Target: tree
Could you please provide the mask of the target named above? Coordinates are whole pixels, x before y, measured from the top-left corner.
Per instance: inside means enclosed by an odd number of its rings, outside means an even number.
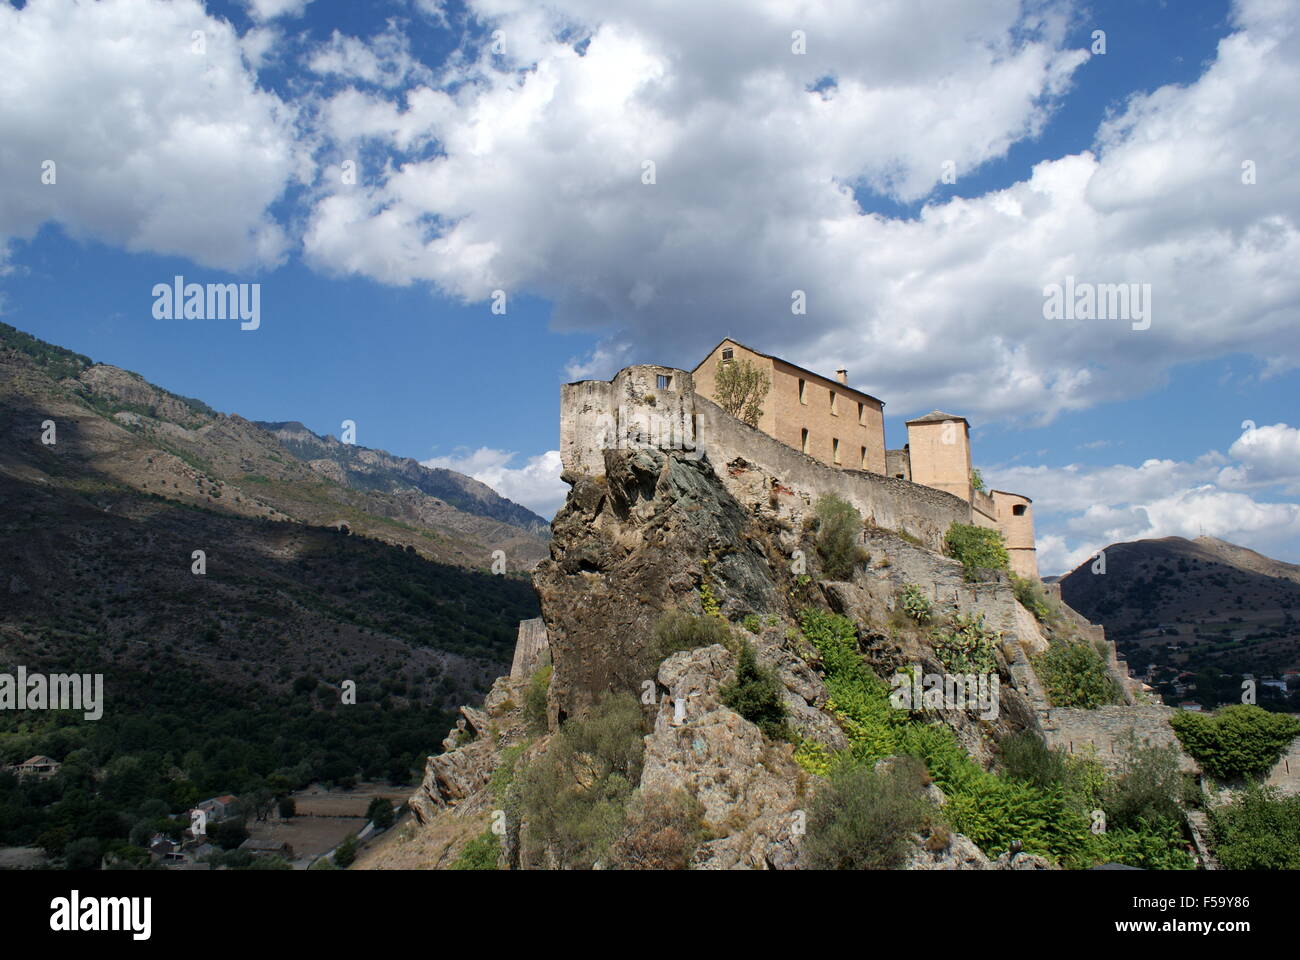
[[[290,819],[296,815],[296,803],[293,797],[289,796],[282,796],[278,802],[278,808],[279,816],[283,819]]]
[[[863,529],[862,516],[850,503],[833,494],[828,494],[819,498],[816,505],[817,532],[816,541],[817,550],[822,560],[824,576],[833,580],[848,580],[852,578],[858,563],[864,559],[864,554],[858,545]]]
[[[334,861],[337,866],[345,869],[351,866],[355,862],[356,856],[356,842],[354,836],[349,836],[339,845],[334,855]]]
[[[721,687],[720,696],[724,704],[757,726],[766,735],[774,739],[788,739],[790,735],[785,706],[781,695],[782,687],[774,672],[759,665],[752,645],[745,641],[740,653],[735,681]]]
[[[737,361],[719,362],[715,383],[715,398],[724,411],[752,426],[756,427],[763,413],[761,406],[770,388],[770,379],[768,375],[747,360]]]
[[[392,825],[394,818],[391,802],[387,799],[382,797],[375,797],[370,802],[367,812],[367,818],[374,823],[378,829],[386,829]]]

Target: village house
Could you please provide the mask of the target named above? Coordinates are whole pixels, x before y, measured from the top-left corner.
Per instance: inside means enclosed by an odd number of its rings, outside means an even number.
[[[27,777],[38,777],[43,778],[52,776],[59,771],[61,764],[44,755],[36,755],[12,768],[17,776],[21,779]]]
[[[195,809],[203,811],[209,824],[219,822],[230,818],[236,814],[237,798],[232,795],[223,795],[196,803]]]

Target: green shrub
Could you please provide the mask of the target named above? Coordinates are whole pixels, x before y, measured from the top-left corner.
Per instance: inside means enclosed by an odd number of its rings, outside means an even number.
[[[982,614],[953,614],[945,624],[931,634],[931,643],[939,660],[948,671],[954,673],[993,673],[996,669],[996,650],[1002,634],[987,628]]]
[[[752,613],[745,616],[742,622],[743,627],[752,634],[758,634],[761,629],[761,621],[758,615]]]
[[[1056,611],[1045,591],[1041,582],[1018,576],[1013,574],[1011,578],[1014,593],[1018,601],[1039,621],[1044,623],[1053,621],[1056,617]]]
[[[489,829],[467,842],[451,866],[452,870],[497,870],[500,852],[500,838]]]
[[[721,688],[720,694],[723,703],[754,724],[767,736],[776,739],[789,739],[790,735],[784,703],[781,694],[783,688],[774,671],[759,666],[752,644],[745,642],[741,650],[735,680]]]
[[[1009,559],[1002,536],[998,531],[974,525],[953,523],[947,532],[944,544],[946,554],[962,563],[969,578],[978,569],[1009,569]]]
[[[1059,751],[1049,748],[1042,738],[1030,732],[1022,732],[1005,737],[999,744],[1004,773],[1007,777],[1031,784],[1041,789],[1048,789],[1065,784],[1068,774],[1066,759]]]
[[[833,771],[830,780],[817,791],[810,808],[803,846],[804,863],[814,869],[858,870],[863,869],[886,869],[898,866],[905,854],[910,837],[929,825],[938,814],[924,793],[924,768],[918,764],[894,763],[880,773],[867,766],[842,766]]]
[[[836,495],[827,495],[819,498],[816,506],[817,528],[816,547],[822,562],[823,573],[829,580],[850,580],[863,554],[859,544],[863,528],[861,515],[852,505]]]
[[[913,584],[906,584],[902,590],[901,604],[905,612],[918,624],[928,623],[932,616],[932,603],[925,595],[919,585]]]
[[[548,727],[547,708],[548,693],[553,670],[551,665],[545,665],[537,670],[531,678],[524,699],[523,716],[529,727],[535,733],[544,733]]]
[[[1215,853],[1222,866],[1231,870],[1265,869],[1276,870],[1300,870],[1300,795],[1281,798],[1273,788],[1251,783],[1234,803],[1210,808],[1210,817]]]
[[[698,800],[681,789],[648,794],[638,791],[629,804],[625,830],[611,849],[610,869],[641,870],[687,869],[691,858],[697,848],[709,836],[703,821],[704,807]]]
[[[644,743],[643,717],[639,702],[628,693],[603,697],[586,716],[567,720],[544,754],[516,774],[515,788],[519,808],[528,830],[521,832],[520,862],[524,866],[557,866],[563,869],[589,869],[601,860],[623,828],[627,800],[640,777]]]
[[[1300,721],[1285,714],[1272,713],[1254,705],[1239,704],[1225,707],[1213,715],[1178,710],[1170,719],[1170,723],[1187,753],[1194,758],[1205,772],[1219,779],[1266,776],[1300,731]]]
[[[654,634],[654,658],[660,663],[674,653],[717,644],[729,645],[730,631],[725,621],[716,616],[691,614],[680,610],[674,610],[663,615],[656,624]]]
[[[355,861],[356,857],[357,845],[356,840],[354,836],[349,836],[339,845],[334,854],[333,859],[336,866],[343,869],[350,867]]]
[[[1034,660],[1034,668],[1048,695],[1051,705],[1059,707],[1079,707],[1089,709],[1118,702],[1120,698],[1120,687],[1110,674],[1105,661],[1095,648],[1085,643],[1070,642],[1052,645],[1049,650]]]
[[[1109,780],[1102,793],[1102,805],[1106,812],[1108,830],[1119,828],[1138,828],[1140,823],[1154,824],[1162,820],[1171,822],[1181,829],[1184,819],[1178,801],[1184,791],[1177,750],[1174,746],[1142,746],[1131,731],[1121,747],[1122,757],[1114,776]]]

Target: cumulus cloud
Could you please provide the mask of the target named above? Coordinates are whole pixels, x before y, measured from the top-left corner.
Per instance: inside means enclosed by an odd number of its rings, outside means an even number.
[[[282,17],[295,18],[302,16],[306,8],[314,0],[244,0],[250,15],[257,22],[264,22]]]
[[[1281,423],[1259,427],[1248,421],[1249,425],[1228,452],[1240,464],[1225,468],[1219,481],[1228,486],[1256,486],[1282,483],[1290,494],[1300,494],[1300,430]]]
[[[431,458],[422,462],[424,466],[445,468],[466,474],[491,487],[502,496],[527,507],[544,518],[550,519],[563,503],[569,488],[560,478],[561,463],[559,450],[551,451],[529,458],[520,466],[510,466],[519,456],[515,453],[482,447],[472,451],[459,451],[451,456]]]
[[[389,20],[385,30],[368,40],[347,36],[335,30],[328,42],[315,50],[309,57],[308,66],[314,72],[321,75],[332,76],[388,88],[395,88],[413,82],[429,83],[432,79],[432,72],[411,54],[409,39],[396,20]]]
[[[1111,543],[1171,536],[1211,536],[1241,544],[1283,560],[1300,561],[1300,504],[1270,500],[1271,496],[1294,494],[1300,462],[1295,451],[1300,432],[1281,424],[1248,430],[1231,445],[1227,456],[1212,450],[1191,461],[1149,460],[1138,466],[1015,466],[989,469],[984,472],[995,488],[1034,491],[1040,570],[1045,574],[1067,572]]]
[[[242,58],[240,40],[227,22],[209,17],[197,0],[102,0],[93,4],[66,0],[32,0],[22,9],[0,4],[0,60],[5,66],[0,112],[0,167],[9,173],[0,183],[0,240],[30,237],[43,223],[56,222],[74,236],[99,240],[132,250],[185,256],[200,264],[230,269],[280,263],[290,244],[285,231],[266,211],[310,163],[296,143],[294,111],[272,94],[258,89]],[[46,169],[53,171],[53,184],[41,182]]]
[[[1131,97],[1098,131],[1093,151],[1040,162],[1027,180],[988,194],[926,204],[913,220],[890,219],[859,208],[853,187],[904,202],[927,197],[951,160],[960,178],[1039,131],[1089,55],[1062,47],[1068,13],[1060,4],[930,2],[871,6],[828,0],[791,13],[773,5],[659,0],[613,10],[592,0],[558,0],[541,11],[521,0],[479,0],[468,5],[499,42],[459,51],[431,88],[334,94],[322,107],[322,126],[340,149],[360,138],[389,147],[397,160],[371,170],[365,183],[318,196],[304,233],[306,254],[317,266],[398,283],[424,282],[471,301],[497,288],[553,300],[556,326],[606,331],[599,354],[689,364],[740,320],[746,340],[819,370],[848,366],[857,384],[907,410],[946,406],[987,418],[1052,417],[1150,388],[1175,364],[1245,349],[1279,370],[1300,361],[1295,338],[1300,199],[1300,130],[1290,120],[1300,69],[1295,6],[1257,0],[1237,2],[1228,35],[1198,81]],[[1151,284],[1152,327],[1134,331],[1130,319],[1047,321],[1042,289],[1069,276],[1083,282]],[[808,315],[790,315],[793,290],[807,292]],[[793,32],[806,36],[807,54],[791,53]],[[1256,183],[1242,183],[1246,161],[1255,163]],[[648,161],[654,163],[654,184],[642,182]],[[600,368],[597,354],[574,367]]]

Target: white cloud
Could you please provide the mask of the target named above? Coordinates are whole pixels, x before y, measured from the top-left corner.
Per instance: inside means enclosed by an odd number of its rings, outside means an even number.
[[[1136,467],[1123,464],[1095,467],[1074,464],[1062,467],[1020,466],[986,469],[985,476],[995,488],[1033,491],[1040,572],[1047,574],[1067,572],[1113,542],[1176,536],[1188,538],[1205,535],[1235,542],[1283,560],[1300,561],[1300,504],[1267,499],[1273,494],[1289,495],[1297,474],[1297,459],[1291,451],[1300,432],[1280,424],[1246,433],[1231,446],[1228,457],[1211,450],[1193,461],[1149,460]]]
[[[258,89],[242,61],[240,41],[226,21],[210,18],[196,0],[102,0],[93,4],[61,0],[32,0],[22,9],[0,4],[0,62],[5,64],[0,110],[0,167],[9,173],[0,182],[0,240],[31,236],[44,222],[58,222],[75,237],[96,239],[133,250],[186,256],[200,264],[231,269],[279,263],[285,255],[290,241],[266,210],[310,163],[295,141],[294,112],[272,94]],[[54,162],[55,184],[40,182],[44,161]],[[202,52],[196,52],[193,31],[202,31]]]
[[[329,41],[316,49],[308,59],[308,67],[317,74],[337,77],[388,88],[395,88],[412,82],[429,83],[432,79],[432,72],[411,55],[409,39],[396,20],[389,20],[385,30],[366,40],[344,35],[335,29]]]
[[[244,0],[250,15],[255,21],[264,22],[281,17],[294,18],[301,17],[306,8],[314,0]]]
[[[1275,484],[1285,484],[1289,493],[1300,494],[1300,429],[1289,427],[1285,422],[1261,427],[1250,426],[1230,448],[1229,454],[1240,462],[1240,466],[1225,468],[1219,482],[1229,486],[1253,486]]]
[[[927,196],[950,159],[962,177],[1039,131],[1087,55],[1060,47],[1067,16],[1059,4],[924,2],[873,5],[828,0],[791,11],[776,4],[648,2],[611,9],[592,0],[558,0],[543,12],[519,0],[478,0],[469,7],[501,34],[505,52],[462,50],[432,88],[392,97],[340,93],[325,105],[322,123],[340,147],[362,135],[389,145],[399,158],[350,192],[320,195],[305,228],[305,253],[318,266],[396,283],[425,282],[472,301],[498,288],[550,298],[557,327],[605,330],[604,353],[688,365],[727,332],[817,369],[849,368],[854,382],[905,410],[946,407],[986,418],[1045,417],[1150,390],[1174,364],[1246,350],[1278,370],[1300,361],[1293,332],[1300,295],[1300,183],[1287,172],[1300,166],[1300,129],[1291,121],[1300,68],[1294,5],[1239,2],[1229,35],[1198,82],[1132,97],[1098,132],[1096,151],[1040,162],[1027,180],[996,192],[929,205],[907,222],[862,213],[848,188],[859,183],[903,201]],[[1129,320],[1045,322],[1042,288],[1070,275],[1084,281],[1151,283],[1155,306],[1151,330],[1134,331]],[[793,289],[808,292],[808,316],[788,314]],[[808,54],[790,54],[790,33],[805,30]],[[1241,184],[1241,163],[1256,161],[1258,183]],[[656,184],[640,182],[645,160],[656,163]],[[826,76],[835,82],[821,95],[806,89]],[[436,141],[438,156],[414,152]]]
[[[564,502],[569,488],[559,477],[562,469],[559,450],[550,451],[527,459],[521,467],[509,466],[518,457],[516,453],[482,447],[470,452],[461,452],[452,456],[431,458],[422,462],[424,466],[445,468],[466,474],[493,488],[499,494],[530,509],[549,520]]]

